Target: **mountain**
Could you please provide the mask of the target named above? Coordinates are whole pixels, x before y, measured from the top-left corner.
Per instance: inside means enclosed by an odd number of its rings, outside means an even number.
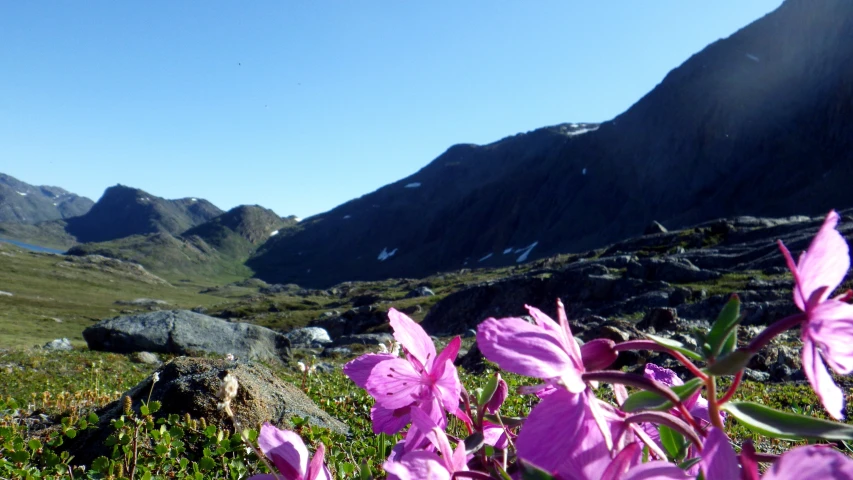
[[[107,189],[102,196],[86,215],[74,218],[68,220],[66,230],[80,242],[96,242],[117,239],[139,234],[146,234],[163,232],[171,234],[179,234],[224,213],[205,199],[189,198],[169,200],[151,195],[142,190],[121,185],[116,185]]]
[[[341,281],[395,277],[416,277],[467,267],[509,265],[557,253],[583,251],[640,233],[655,219],[671,229],[720,217],[743,215],[786,216],[793,214],[817,215],[853,204],[847,188],[853,180],[853,3],[846,0],[786,0],[778,9],[728,37],[710,45],[670,72],[663,81],[624,113],[600,125],[564,124],[510,137],[486,146],[456,145],[414,175],[309,219],[265,244],[248,264],[266,281],[324,287]]]
[[[48,186],[33,186],[8,175],[0,173],[0,222],[9,222],[25,224],[33,224],[44,221],[60,219],[65,219],[82,215],[89,211],[94,202],[88,198],[79,196],[58,187]]]
[[[95,254],[138,263],[155,273],[185,276],[193,274],[236,276],[244,278],[252,274],[243,264],[259,245],[278,232],[296,223],[293,217],[281,218],[271,210],[258,206],[239,206],[178,235],[164,231],[146,234],[138,234],[103,242],[86,243],[75,246],[68,251],[68,255],[86,255]]]

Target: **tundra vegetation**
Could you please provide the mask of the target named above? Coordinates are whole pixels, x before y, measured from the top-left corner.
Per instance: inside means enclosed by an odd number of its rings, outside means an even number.
[[[584,478],[635,478],[655,467],[663,478],[759,478],[793,478],[790,463],[810,459],[809,466],[827,479],[850,473],[849,449],[853,428],[842,422],[848,415],[842,375],[850,372],[850,294],[831,295],[850,269],[847,244],[834,228],[839,217],[832,212],[798,264],[785,252],[794,280],[793,302],[801,312],[777,321],[754,336],[744,335],[739,297],[733,296],[694,347],[658,337],[619,343],[595,340],[580,346],[574,342],[561,304],[556,321],[535,308],[528,309],[534,324],[518,318],[490,319],[479,325],[475,340],[490,363],[476,376],[453,366],[459,350],[472,348],[473,338],[430,338],[404,311],[419,319],[432,304],[463,287],[543,265],[488,271],[465,271],[429,278],[435,297],[404,298],[407,291],[426,280],[392,280],[339,286],[336,293],[287,289],[262,295],[263,283],[243,280],[223,285],[210,280],[173,278],[158,282],[102,265],[68,266],[62,256],[32,253],[3,244],[0,269],[2,285],[16,285],[14,294],[0,296],[2,334],[0,357],[0,478],[341,478],[545,478],[571,478],[579,467]],[[276,375],[302,388],[322,409],[350,426],[348,436],[311,426],[305,419],[293,418],[289,430],[257,425],[220,428],[189,416],[156,417],[161,405],[154,400],[114,421],[101,456],[84,469],[62,446],[98,422],[97,410],[152,374],[154,367],[132,362],[129,356],[85,350],[80,333],[92,321],[143,308],[134,298],[156,298],[181,308],[201,307],[210,312],[285,329],[304,325],[327,310],[351,307],[367,294],[379,294],[389,310],[389,326],[403,352],[367,351],[360,358],[322,359],[338,367],[326,372],[310,368],[318,361],[309,351],[297,352],[289,365],[268,365]],[[803,364],[808,383],[763,383],[744,379],[744,367],[774,335],[798,326],[803,331]],[[622,369],[607,370],[619,354],[639,349],[668,352],[695,377],[684,383],[671,371],[648,365],[643,376]],[[738,289],[759,276],[741,272],[697,283],[693,287]],[[67,353],[23,348],[58,337],[67,336],[77,348]],[[223,388],[222,405],[227,409],[230,391]],[[589,459],[567,453],[589,451]]]

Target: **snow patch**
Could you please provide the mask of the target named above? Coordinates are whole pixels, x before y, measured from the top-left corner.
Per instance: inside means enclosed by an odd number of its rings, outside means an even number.
[[[419,182],[413,182],[408,184],[403,188],[417,188],[421,187],[422,184]]]
[[[27,196],[27,193],[21,192],[16,192],[20,195],[23,196]]]
[[[274,236],[279,234],[279,230],[276,230],[270,233],[270,237]]]
[[[534,241],[531,245],[523,249],[516,250],[515,254],[516,253],[522,253],[518,258],[517,256],[516,262],[519,263],[526,261],[529,255],[533,249],[538,245],[538,241]]]
[[[190,200],[193,202],[197,202],[198,201],[197,198],[191,198]]]
[[[383,248],[383,249],[379,254],[377,259],[380,261],[384,261],[391,257],[395,255],[398,249],[396,248],[389,252],[387,248]]]
[[[586,175],[587,173],[587,168],[583,168],[582,171],[582,175]]]
[[[350,219],[351,217],[351,215],[347,215],[343,216],[343,219]]]
[[[58,203],[54,202],[53,205],[54,206],[58,206]]]
[[[299,217],[294,217],[294,221],[298,223],[302,221],[303,220]]]
[[[575,136],[594,131],[598,129],[600,127],[596,126],[594,127],[582,128],[577,130],[564,132],[568,136]]]
[[[746,53],[746,57],[751,60],[755,62],[760,62],[760,58],[758,56],[748,53]]]
[[[509,247],[503,251],[504,256],[505,255],[509,254],[513,252],[513,247]]]
[[[491,253],[489,253],[478,260],[478,262],[482,262],[492,257],[494,255]]]

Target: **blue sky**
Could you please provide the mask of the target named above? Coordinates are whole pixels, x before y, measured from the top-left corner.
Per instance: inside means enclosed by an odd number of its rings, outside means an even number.
[[[203,197],[225,210],[241,204],[260,204],[282,215],[310,216],[413,174],[455,143],[489,143],[509,135],[559,123],[604,121],[620,114],[663,79],[667,72],[713,41],[726,37],[779,6],[781,0],[650,1],[602,0],[593,1],[545,0],[530,2],[494,0],[373,1],[134,1],[0,1],[0,170],[28,183],[56,185],[97,200],[107,187],[121,182],[166,198]]]

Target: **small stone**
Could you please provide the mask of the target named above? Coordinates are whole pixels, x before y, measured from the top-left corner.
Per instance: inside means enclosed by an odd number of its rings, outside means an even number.
[[[66,351],[73,350],[73,347],[70,342],[67,338],[62,338],[53,340],[45,344],[42,348],[49,350],[60,351]]]
[[[153,365],[158,365],[162,363],[159,359],[156,354],[150,352],[144,351],[134,352],[131,356],[132,361],[136,363],[148,364]]]
[[[751,381],[758,382],[767,382],[770,378],[770,374],[748,368],[744,370],[744,378]]]

